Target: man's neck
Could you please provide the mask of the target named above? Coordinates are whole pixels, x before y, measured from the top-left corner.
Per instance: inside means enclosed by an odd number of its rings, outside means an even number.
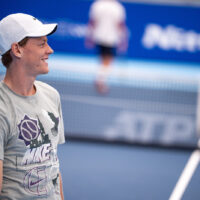
[[[17,94],[24,96],[31,96],[35,94],[36,93],[36,89],[34,85],[35,77],[27,77],[24,73],[19,71],[17,72],[11,69],[8,69],[5,76],[4,80],[3,80],[6,85],[14,92]]]

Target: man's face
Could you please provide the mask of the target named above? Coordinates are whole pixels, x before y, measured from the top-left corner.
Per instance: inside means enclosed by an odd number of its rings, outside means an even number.
[[[36,76],[40,74],[44,74],[48,73],[49,69],[48,68],[48,64],[47,62],[49,55],[53,53],[53,51],[47,42],[47,38],[45,35],[44,37],[32,38],[31,38],[27,41],[26,45],[22,47],[22,51],[23,51],[21,59],[22,59],[22,63],[24,66],[27,73],[27,75],[34,76]]]

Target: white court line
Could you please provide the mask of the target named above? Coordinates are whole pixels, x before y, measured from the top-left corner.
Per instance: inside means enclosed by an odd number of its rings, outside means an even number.
[[[153,111],[167,112],[183,114],[188,114],[190,115],[195,113],[196,111],[196,106],[190,105],[170,103],[154,102],[153,101],[129,100],[106,97],[107,98],[101,97],[88,96],[78,95],[62,95],[61,98],[66,101],[71,101],[80,103],[84,103],[92,105],[104,106],[111,107],[129,109],[143,109],[146,111],[152,111],[153,108]]]
[[[196,169],[200,161],[200,150],[195,150],[190,157],[179,179],[169,199],[170,200],[181,200],[182,197]]]

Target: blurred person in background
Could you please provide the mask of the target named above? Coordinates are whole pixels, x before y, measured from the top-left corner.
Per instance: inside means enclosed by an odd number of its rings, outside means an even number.
[[[98,92],[103,93],[108,92],[108,87],[106,83],[111,70],[111,66],[113,59],[117,54],[125,52],[127,49],[128,44],[127,37],[126,16],[125,8],[116,0],[96,0],[91,6],[89,12],[89,16],[88,31],[86,37],[86,47],[93,48],[91,47],[96,47],[98,53],[100,57],[100,67],[97,73],[97,76],[95,82],[96,87]]]
[[[64,200],[62,186],[61,176],[59,166],[59,160],[57,156],[57,145],[65,142],[63,121],[61,107],[60,96],[56,89],[45,83],[40,81],[36,81],[36,77],[41,74],[46,74],[49,72],[48,63],[48,58],[54,52],[47,42],[47,36],[55,32],[57,28],[57,24],[44,24],[31,15],[20,13],[8,15],[0,21],[0,51],[2,63],[6,68],[6,73],[4,78],[0,83],[0,177],[0,199],[14,200],[33,199]]]

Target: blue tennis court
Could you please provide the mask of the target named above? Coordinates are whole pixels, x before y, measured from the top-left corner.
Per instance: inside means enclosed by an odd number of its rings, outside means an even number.
[[[97,143],[88,143],[72,141],[68,141],[58,149],[59,153],[64,189],[65,198],[71,200],[130,200],[165,200],[169,199],[171,193],[191,153],[190,151],[164,149],[144,147],[112,145]],[[182,200],[198,200],[200,196],[199,183],[200,185],[200,167],[198,167],[194,175],[183,196]]]

